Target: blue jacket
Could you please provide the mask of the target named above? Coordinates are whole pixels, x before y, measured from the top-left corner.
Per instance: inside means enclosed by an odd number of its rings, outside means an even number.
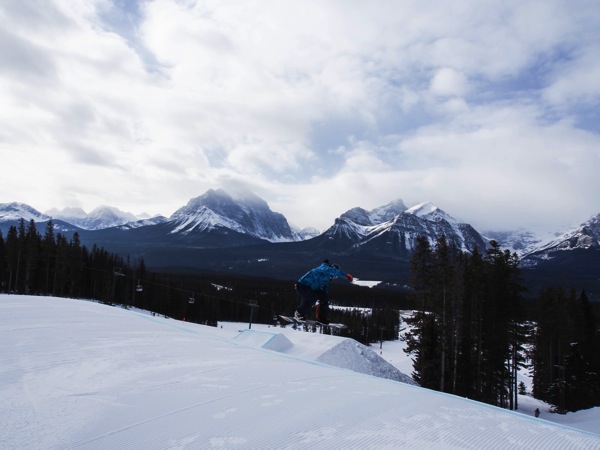
[[[311,270],[301,277],[298,282],[314,290],[318,290],[327,292],[328,290],[329,283],[333,277],[345,278],[347,274],[343,271],[330,264],[324,263]]]

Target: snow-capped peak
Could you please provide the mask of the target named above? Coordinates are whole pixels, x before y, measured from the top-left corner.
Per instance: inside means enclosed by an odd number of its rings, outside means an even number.
[[[408,209],[400,198],[387,204],[368,211],[360,207],[353,208],[347,211],[340,216],[340,219],[348,220],[362,226],[376,226],[390,221],[400,214],[406,211]]]
[[[436,206],[430,202],[426,202],[414,206],[408,209],[406,212],[420,217],[430,214],[438,210],[437,206]]]
[[[545,258],[551,253],[562,250],[585,249],[593,247],[597,248],[600,247],[600,213],[586,222],[581,224],[577,229],[571,230],[561,235],[557,238],[541,246],[525,256],[531,256]]]
[[[404,203],[402,199],[397,199],[387,204],[376,208],[375,208],[369,212],[369,214],[372,220],[373,224],[378,224],[389,221],[393,219],[398,215],[408,210]]]
[[[138,220],[138,217],[131,213],[122,211],[115,207],[103,205],[96,208],[88,214],[89,219],[105,221],[124,222],[124,223]]]
[[[458,224],[459,222],[451,216],[444,211],[439,208],[431,202],[425,202],[420,204],[419,204],[412,207],[407,210],[406,213],[414,215],[422,219],[432,221],[437,221],[444,220],[452,224]]]
[[[426,235],[432,243],[443,234],[451,244],[464,251],[472,251],[474,247],[485,248],[485,243],[479,234],[470,225],[461,223],[430,202],[422,203],[407,209],[401,200],[397,200],[391,203],[368,212],[361,208],[354,208],[348,211],[338,218],[333,226],[324,233],[329,239],[340,238],[352,242],[353,247],[365,249],[370,248],[375,252],[389,251],[407,255],[415,248],[417,237]]]
[[[189,201],[186,206],[179,209],[171,216],[170,221],[174,222],[174,227],[172,233],[187,233],[213,230],[217,228],[227,228],[237,232],[273,242],[279,242],[300,240],[298,234],[293,231],[282,214],[271,211],[266,201],[248,191],[242,195],[238,194],[234,197],[222,189],[215,190],[211,189],[204,194]]]
[[[17,202],[13,202],[9,203],[0,203],[0,221],[16,221],[22,218],[26,221],[34,220],[35,221],[47,221],[51,219],[51,217],[42,213],[26,204]]]
[[[54,219],[59,219],[87,230],[97,230],[122,225],[140,220],[140,218],[129,212],[124,212],[115,207],[102,205],[96,208],[88,214],[82,208],[66,208],[59,210],[55,208],[48,211],[47,214],[51,215]]]
[[[67,207],[60,210],[56,208],[49,209],[51,210],[46,211],[46,214],[54,218],[63,220],[68,221],[68,219],[76,219],[81,220],[86,219],[88,215],[82,208],[78,207]]]

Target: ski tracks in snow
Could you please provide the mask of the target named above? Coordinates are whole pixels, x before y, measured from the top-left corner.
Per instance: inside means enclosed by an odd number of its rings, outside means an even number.
[[[454,449],[600,449],[600,437],[522,415],[394,381],[358,373],[293,356],[294,335],[289,340],[268,338],[271,345],[287,354],[246,345],[221,330],[159,318],[141,320],[141,315],[92,303],[33,297],[0,296],[0,317],[0,336],[4,345],[0,358],[10,364],[0,369],[0,392],[3,402],[0,418],[0,448],[120,449],[125,450],[234,448],[273,449],[397,448]],[[316,339],[323,345],[324,336],[299,336],[299,340]],[[334,356],[346,346],[341,346],[328,356],[343,359],[351,354]]]

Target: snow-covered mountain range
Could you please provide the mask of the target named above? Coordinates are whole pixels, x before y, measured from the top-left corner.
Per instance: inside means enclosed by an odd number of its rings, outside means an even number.
[[[149,224],[159,222],[161,215],[156,218],[151,218],[146,214],[138,216],[128,212],[124,212],[115,207],[105,206],[99,206],[88,214],[81,208],[73,207],[60,210],[54,208],[43,213],[26,204],[17,202],[10,203],[0,203],[0,223],[19,221],[21,218],[28,222],[33,219],[36,222],[46,222],[50,220],[58,220],[67,223],[84,230],[98,230],[128,224],[132,224],[141,222]]]
[[[15,222],[22,218],[26,221],[45,222],[52,220],[65,222],[83,230],[102,230],[114,227],[125,230],[166,223],[172,227],[171,233],[183,235],[221,230],[230,230],[272,242],[284,242],[304,240],[319,235],[318,229],[310,228],[299,230],[292,228],[283,215],[272,211],[264,200],[252,193],[231,195],[222,189],[211,190],[200,196],[192,199],[187,204],[176,211],[168,218],[159,215],[151,217],[145,213],[139,216],[108,206],[101,206],[88,213],[81,208],[65,208],[61,210],[54,208],[43,213],[26,204],[16,202],[0,204],[0,223]]]
[[[343,213],[330,228],[321,234],[314,228],[299,230],[293,228],[282,214],[272,211],[264,200],[250,192],[232,195],[222,189],[211,189],[202,195],[192,199],[169,217],[144,215],[140,216],[108,206],[101,206],[88,213],[79,208],[52,209],[42,213],[27,204],[15,202],[0,204],[0,224],[13,223],[22,218],[26,221],[46,222],[50,220],[59,220],[84,230],[102,230],[114,227],[124,230],[128,230],[160,224],[168,224],[170,234],[182,236],[206,232],[231,231],[275,243],[300,241],[320,236],[330,240],[349,241],[356,247],[374,245],[399,247],[410,252],[418,236],[423,235],[429,236],[432,243],[442,234],[452,243],[464,251],[469,251],[475,246],[485,248],[488,241],[494,239],[504,248],[516,253],[521,257],[533,256],[537,259],[549,257],[554,251],[578,248],[598,247],[600,239],[600,214],[584,223],[577,229],[560,234],[558,238],[545,242],[533,233],[526,230],[510,231],[487,231],[481,234],[468,224],[460,222],[429,201],[409,208],[399,199],[368,211],[360,207],[353,208]]]
[[[54,219],[59,219],[76,226],[85,230],[98,230],[122,225],[142,220],[149,219],[148,215],[137,216],[129,212],[122,211],[117,208],[103,205],[96,208],[88,214],[82,208],[67,208],[60,210],[54,208],[44,213]]]
[[[434,204],[427,202],[409,208],[399,199],[371,210],[355,207],[341,214],[330,227],[322,233],[295,230],[282,214],[272,211],[264,200],[252,193],[230,194],[222,189],[210,190],[192,200],[168,217],[141,218],[110,207],[100,207],[88,214],[80,209],[50,210],[43,214],[28,205],[16,202],[0,204],[0,230],[4,233],[21,218],[41,223],[54,220],[57,230],[66,233],[78,231],[84,244],[96,244],[118,253],[143,257],[151,267],[188,267],[197,269],[226,270],[280,277],[287,277],[299,272],[305,260],[317,260],[325,256],[343,260],[354,270],[375,276],[401,278],[406,282],[410,257],[419,236],[427,236],[432,244],[442,235],[454,246],[467,252],[476,247],[484,251],[491,239],[498,241],[501,247],[519,255],[524,268],[552,267],[548,274],[529,272],[536,279],[545,278],[536,285],[545,285],[547,280],[584,276],[588,287],[593,289],[600,274],[594,272],[600,261],[600,214],[584,223],[578,229],[555,235],[560,237],[544,241],[528,231],[480,233],[470,225],[457,220]]]
[[[389,251],[408,254],[414,250],[418,236],[427,236],[432,244],[442,235],[446,236],[449,243],[464,251],[471,252],[475,246],[484,251],[486,244],[478,232],[469,225],[458,221],[431,203],[423,203],[407,209],[402,200],[397,200],[386,205],[367,211],[361,208],[354,208],[341,215],[332,227],[323,234],[329,239],[341,241],[351,241],[355,247],[368,247],[380,252]]]
[[[168,224],[171,234],[185,235],[228,230],[271,242],[294,242],[321,236],[331,240],[351,241],[356,246],[366,246],[385,239],[385,244],[412,250],[417,237],[421,235],[429,236],[432,243],[442,234],[460,249],[468,251],[475,246],[484,248],[489,240],[494,239],[503,247],[523,257],[534,255],[537,259],[549,257],[555,251],[577,248],[599,247],[600,238],[600,214],[581,225],[578,229],[556,234],[558,238],[545,242],[533,233],[526,230],[510,231],[487,231],[481,234],[468,224],[460,222],[429,201],[409,208],[399,199],[368,211],[360,207],[353,208],[343,213],[330,228],[321,234],[314,228],[299,230],[293,228],[282,214],[272,211],[264,200],[250,192],[232,195],[222,189],[211,189],[202,195],[192,199],[169,217],[144,215],[140,216],[108,206],[101,206],[88,213],[79,208],[52,209],[42,213],[27,204],[15,202],[0,204],[0,223],[12,223],[22,218],[26,221],[46,222],[50,220],[60,220],[83,230],[101,230],[113,227],[128,230],[160,224]]]
[[[27,222],[33,220],[36,222],[45,222],[52,219],[52,217],[42,213],[27,204],[16,202],[4,203],[0,204],[0,222],[8,222],[17,221],[22,218]]]
[[[524,258],[528,265],[536,265],[537,262],[551,259],[561,252],[570,252],[578,250],[586,250],[591,249],[600,250],[600,213],[580,225],[577,229],[571,230],[527,253]]]
[[[486,241],[495,240],[499,244],[501,248],[509,250],[512,253],[517,253],[520,257],[530,253],[546,242],[550,237],[543,238],[530,231],[522,229],[517,230],[507,231],[485,231],[481,233]]]

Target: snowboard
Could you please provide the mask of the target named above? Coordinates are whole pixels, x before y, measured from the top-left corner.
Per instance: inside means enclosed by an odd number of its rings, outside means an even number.
[[[340,329],[338,330],[349,328],[345,324],[337,323],[333,323],[325,324],[320,322],[316,320],[309,320],[311,319],[303,320],[299,320],[293,317],[281,315],[277,316],[283,320],[291,324],[304,325],[316,325],[324,327],[330,327],[336,329]]]

